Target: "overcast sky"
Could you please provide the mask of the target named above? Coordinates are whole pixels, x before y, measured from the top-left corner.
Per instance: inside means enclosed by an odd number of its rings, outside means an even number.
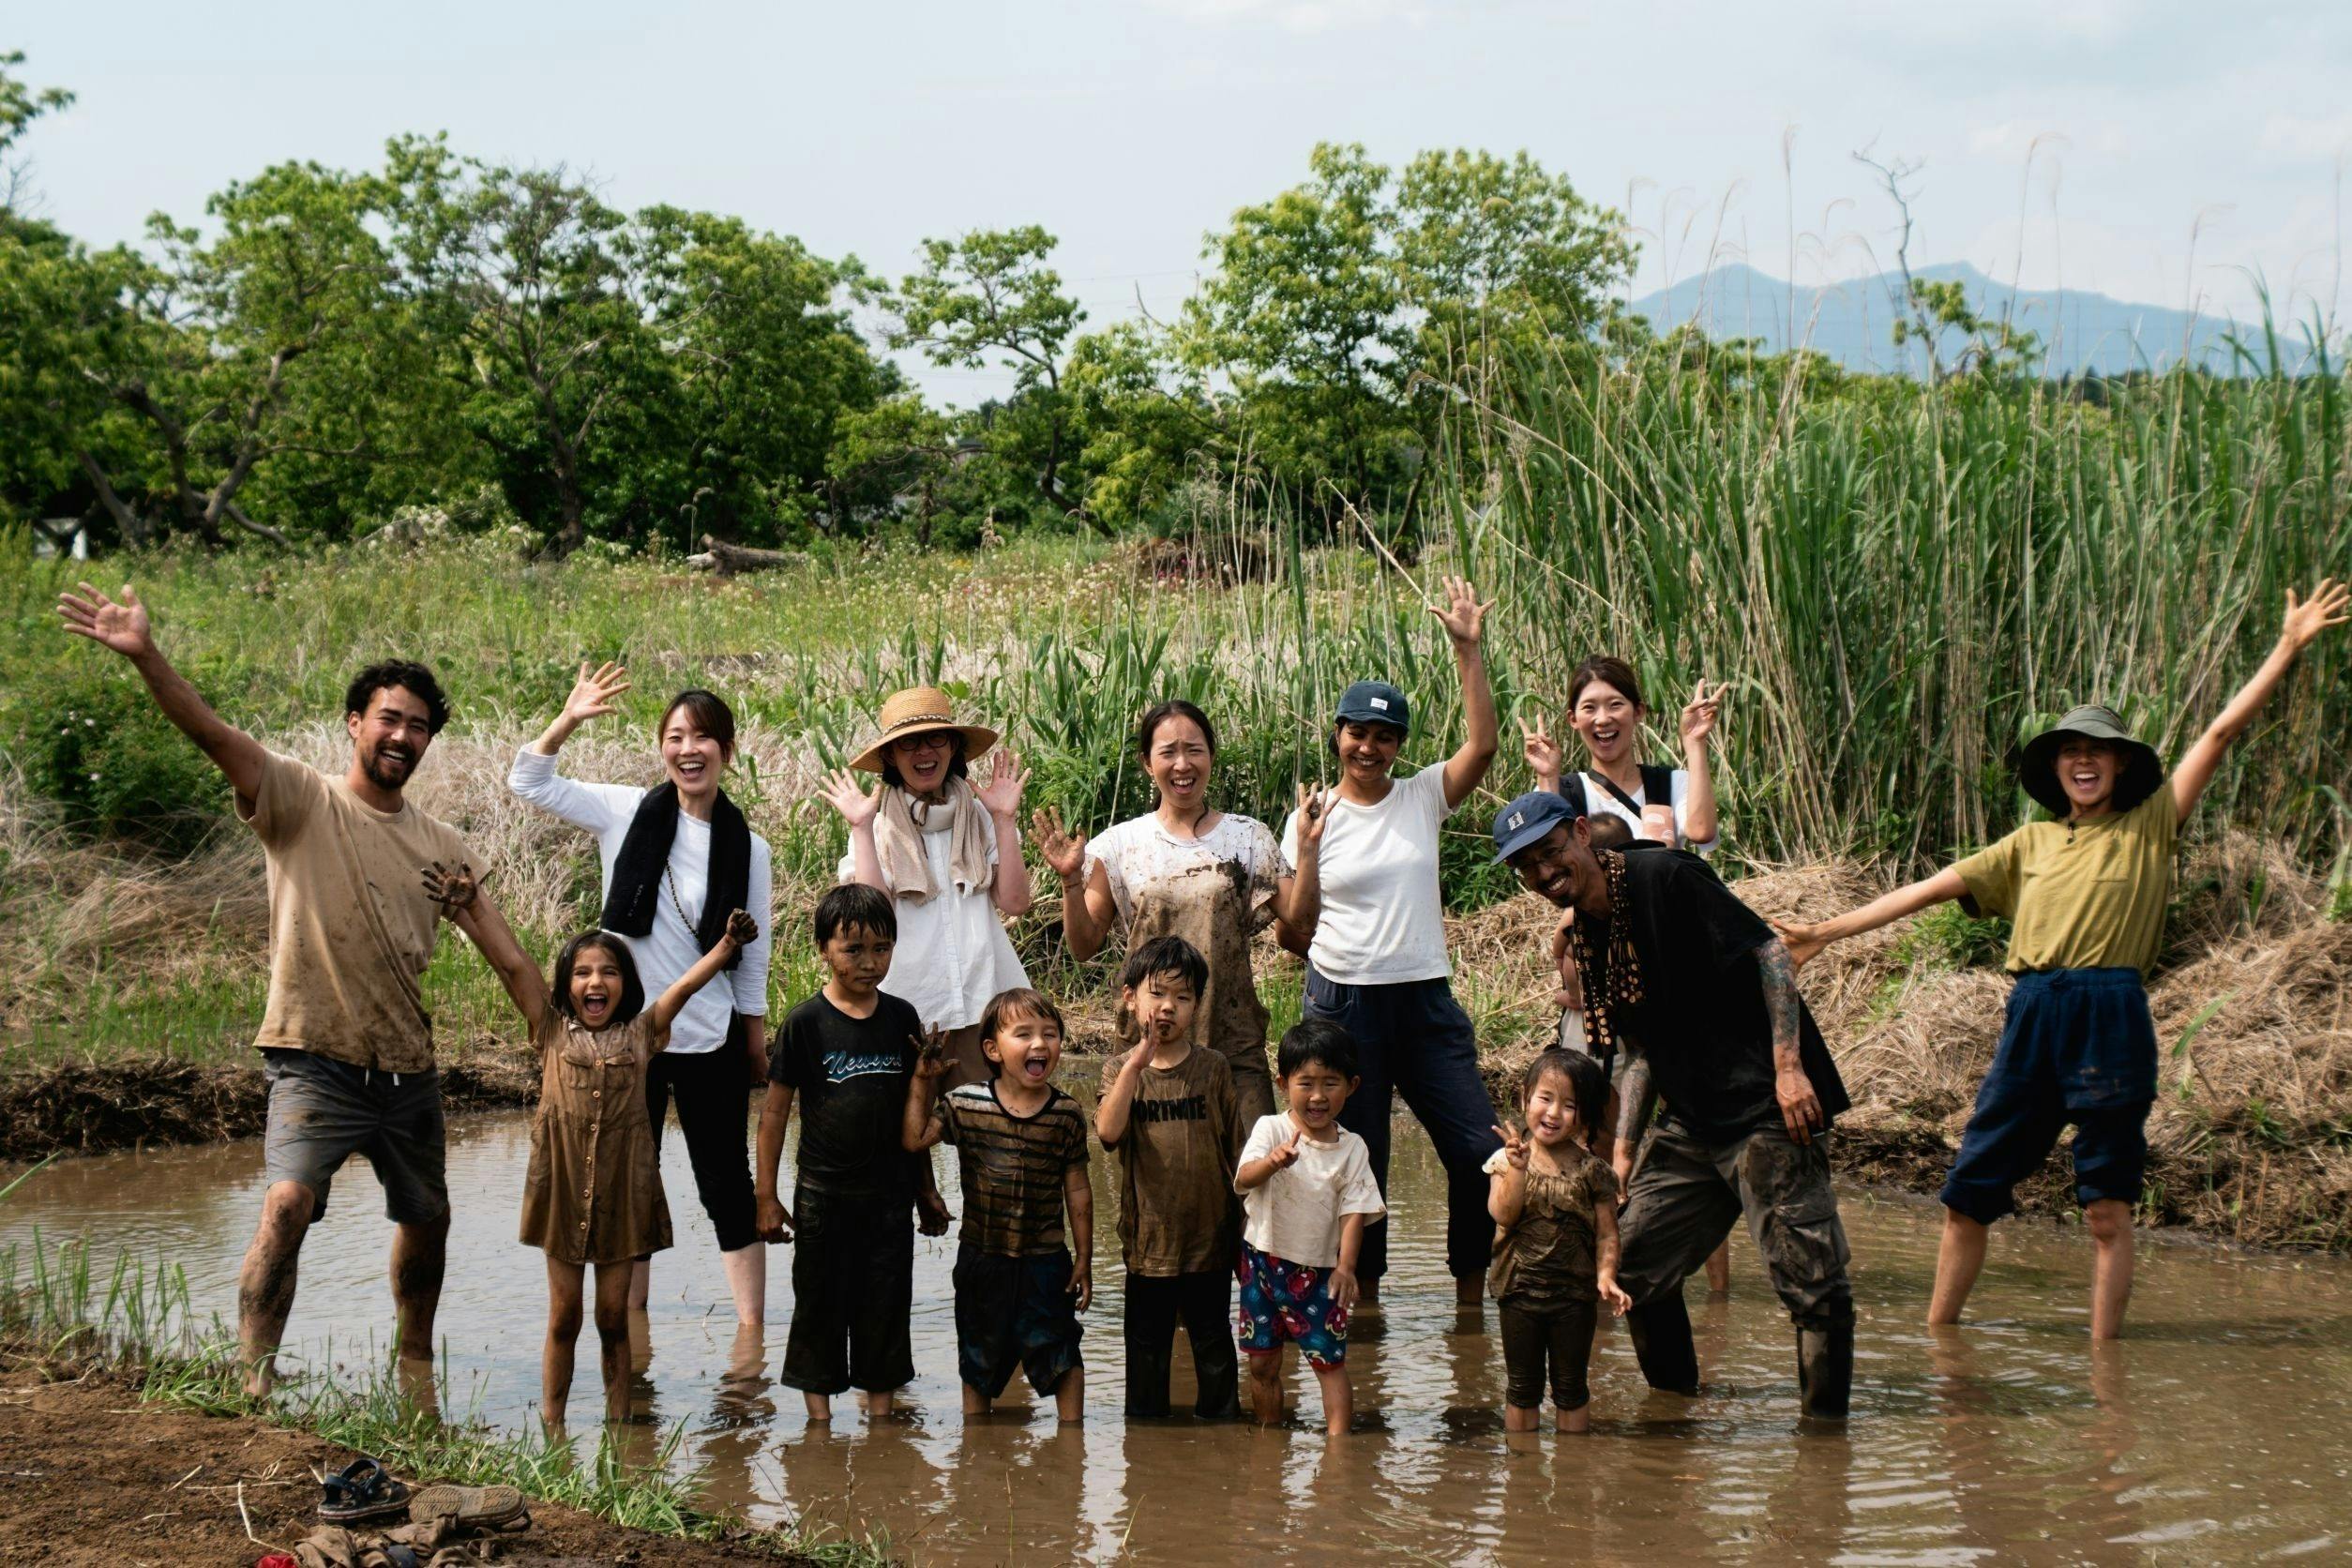
[[[1017,3],[442,3],[360,7],[244,0],[233,5],[21,5],[0,47],[23,47],[31,82],[72,88],[80,101],[28,139],[48,216],[92,242],[133,237],[151,209],[192,219],[210,191],[281,158],[368,167],[389,135],[445,129],[461,151],[584,172],[625,208],[659,201],[725,211],[897,276],[923,236],[1038,221],[1062,238],[1058,264],[1095,323],[1172,309],[1193,284],[1204,230],[1300,179],[1317,140],[1357,140],[1392,163],[1430,146],[1525,150],[1630,219],[1643,247],[1635,294],[1728,258],[1812,282],[1892,265],[1892,210],[1850,155],[1863,147],[1920,161],[1914,263],[1968,260],[1997,278],[2245,315],[2259,275],[2297,320],[2344,305],[2342,183],[2352,134],[2352,6],[2338,0],[2223,7],[2160,0],[1956,0],[1937,5],[1826,0],[1773,5],[1627,0],[1020,0]],[[994,374],[923,373],[933,395],[966,403],[1004,384]]]

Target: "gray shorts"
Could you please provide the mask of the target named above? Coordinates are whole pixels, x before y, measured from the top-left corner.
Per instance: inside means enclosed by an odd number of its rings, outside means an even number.
[[[1743,1214],[1775,1290],[1799,1328],[1821,1329],[1855,1320],[1847,1271],[1849,1254],[1832,1184],[1826,1133],[1801,1147],[1778,1122],[1768,1123],[1726,1145],[1711,1146],[1669,1120],[1653,1130],[1641,1154],[1619,1224],[1622,1240],[1619,1281],[1636,1305],[1680,1291],[1682,1280],[1702,1265]]]
[[[355,1153],[368,1159],[384,1191],[386,1217],[399,1224],[428,1224],[445,1219],[450,1213],[445,1176],[445,1128],[437,1070],[395,1076],[300,1050],[270,1048],[263,1051],[268,1090],[264,1174],[271,1184],[293,1180],[309,1188],[315,1197],[314,1220],[325,1213],[332,1178],[346,1159]]]

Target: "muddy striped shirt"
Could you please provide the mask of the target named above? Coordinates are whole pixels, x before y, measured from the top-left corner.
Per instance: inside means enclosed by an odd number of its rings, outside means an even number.
[[[1018,1117],[1002,1107],[991,1081],[965,1085],[949,1093],[941,1103],[943,1140],[958,1149],[963,1212],[960,1244],[992,1255],[1009,1257],[1050,1256],[1064,1246],[1064,1178],[1069,1168],[1084,1166],[1088,1159],[1088,1122],[1075,1099],[1050,1087],[1046,1104],[1030,1117]]]

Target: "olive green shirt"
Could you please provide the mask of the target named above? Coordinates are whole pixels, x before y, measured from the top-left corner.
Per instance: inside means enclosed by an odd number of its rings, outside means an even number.
[[[2105,967],[2149,969],[2159,953],[2179,817],[2168,779],[2146,800],[2127,812],[2080,822],[2035,822],[1954,866],[1973,903],[1984,913],[2009,916],[2013,923],[2004,967],[2012,972]]]

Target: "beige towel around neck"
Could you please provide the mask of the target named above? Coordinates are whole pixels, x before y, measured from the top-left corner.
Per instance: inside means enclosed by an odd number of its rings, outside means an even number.
[[[924,824],[938,812],[951,812],[950,873],[958,893],[988,887],[992,875],[988,857],[990,839],[989,815],[963,778],[951,778],[944,802],[935,805],[922,802],[901,787],[886,785],[875,826],[876,850],[882,874],[897,897],[922,904],[938,895],[924,845]]]

